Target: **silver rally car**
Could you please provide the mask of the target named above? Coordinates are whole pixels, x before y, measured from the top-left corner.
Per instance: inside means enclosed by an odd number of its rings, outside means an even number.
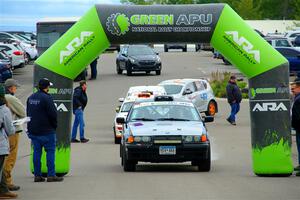
[[[198,111],[192,102],[180,99],[175,99],[170,96],[158,96],[154,98],[136,101],[133,105],[126,119],[124,118],[116,118],[117,122],[124,124],[124,133],[122,137],[120,149],[120,154],[124,171],[135,171],[137,165],[139,161],[156,163],[163,162],[184,162],[191,161],[193,166],[197,166],[199,171],[209,171],[211,166],[210,145],[209,137],[204,122],[212,122],[214,118],[210,116],[202,118]]]

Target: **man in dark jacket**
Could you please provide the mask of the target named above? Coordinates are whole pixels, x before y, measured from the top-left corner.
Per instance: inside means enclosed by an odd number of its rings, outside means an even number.
[[[241,91],[240,90],[236,83],[236,78],[235,76],[231,76],[229,81],[226,87],[227,99],[231,107],[231,113],[229,117],[227,119],[228,122],[233,125],[236,125],[236,119],[235,115],[239,112],[240,108],[240,103],[242,99]]]
[[[84,115],[83,117],[85,107],[86,107],[88,100],[86,92],[87,86],[85,81],[80,81],[80,85],[74,89],[73,100],[73,113],[75,116],[75,117],[72,130],[71,142],[76,143],[80,142],[85,143],[89,141],[89,139],[86,139],[84,136],[84,126],[85,128]],[[76,139],[78,126],[79,126],[80,137],[80,141]]]
[[[57,177],[55,170],[55,159],[56,139],[56,135],[55,131],[57,127],[57,111],[52,98],[48,93],[49,92],[49,88],[52,84],[48,79],[44,78],[39,81],[38,85],[39,89],[36,93],[32,94],[27,100],[27,116],[31,119],[28,125],[28,135],[32,142],[33,148],[33,153],[34,175],[34,182],[44,182],[45,178],[42,177],[41,168],[41,161],[42,149],[44,148],[46,152],[47,164],[48,173],[47,182],[55,182],[64,180],[62,177]]]
[[[294,82],[291,85],[291,91],[294,96],[294,100],[292,108],[292,126],[296,131],[296,141],[298,152],[298,165],[295,169],[296,172],[297,170],[296,176],[300,176],[300,78],[296,78]]]

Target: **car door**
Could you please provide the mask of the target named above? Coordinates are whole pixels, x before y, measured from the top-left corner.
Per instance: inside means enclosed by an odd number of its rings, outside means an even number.
[[[197,100],[196,97],[197,99],[196,87],[194,83],[195,82],[191,82],[187,84],[184,89],[182,94],[183,98],[191,101],[197,106],[196,104]],[[188,92],[189,91],[191,92]]]
[[[122,69],[126,69],[126,65],[128,52],[128,47],[124,47],[124,49],[123,47],[120,53],[119,62],[121,70]]]
[[[205,111],[207,110],[208,100],[208,94],[204,86],[202,81],[198,80],[200,81],[195,81],[196,91],[197,89],[196,93],[197,97],[196,98],[196,104],[195,104],[197,107],[199,111]]]

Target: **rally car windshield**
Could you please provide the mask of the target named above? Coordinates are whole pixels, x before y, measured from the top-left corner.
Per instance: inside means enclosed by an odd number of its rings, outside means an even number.
[[[121,109],[121,112],[129,112],[129,111],[131,108],[133,104],[133,102],[126,102],[128,103],[124,103]]]
[[[150,106],[145,106],[137,107],[133,108],[129,118],[129,121],[200,121],[201,119],[195,107],[191,106],[179,105],[148,105]]]
[[[183,87],[182,85],[163,85],[164,89],[165,88],[167,95],[171,95],[180,93]]]

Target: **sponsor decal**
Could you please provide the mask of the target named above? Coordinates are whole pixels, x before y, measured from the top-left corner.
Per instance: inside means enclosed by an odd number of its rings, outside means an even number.
[[[287,109],[285,105],[281,102],[279,104],[275,102],[266,102],[264,103],[256,103],[253,109],[251,110],[254,112],[258,112],[275,111],[287,111]]]
[[[72,95],[73,89],[71,88],[49,88],[49,90],[48,94],[55,95]],[[35,87],[33,91],[36,92],[39,90],[36,88]]]
[[[224,39],[236,49],[239,53],[251,63],[254,64],[260,63],[260,52],[259,50],[255,50],[253,44],[248,41],[244,36],[239,36],[239,35],[238,31],[225,31]]]
[[[213,20],[213,14],[190,14],[188,15],[184,14],[180,14],[176,16],[172,14],[134,14],[129,17],[124,14],[119,13],[115,13],[110,15],[107,19],[106,24],[107,30],[112,34],[118,36],[124,35],[131,29],[132,32],[207,32],[211,31],[211,27],[208,25],[211,25]]]
[[[66,106],[62,103],[57,104],[59,103],[54,103],[57,109],[57,111],[62,112],[68,112],[68,110]]]
[[[94,41],[95,37],[93,32],[89,31],[82,31],[79,37],[75,37],[65,48],[65,50],[61,50],[60,53],[60,64],[68,65],[74,58],[78,55],[90,44]]]
[[[271,87],[273,88],[251,88],[250,91],[251,97],[252,99],[256,97],[257,95],[264,94],[282,94],[287,93],[285,94],[289,93],[289,88],[287,87],[281,87],[277,88]]]

